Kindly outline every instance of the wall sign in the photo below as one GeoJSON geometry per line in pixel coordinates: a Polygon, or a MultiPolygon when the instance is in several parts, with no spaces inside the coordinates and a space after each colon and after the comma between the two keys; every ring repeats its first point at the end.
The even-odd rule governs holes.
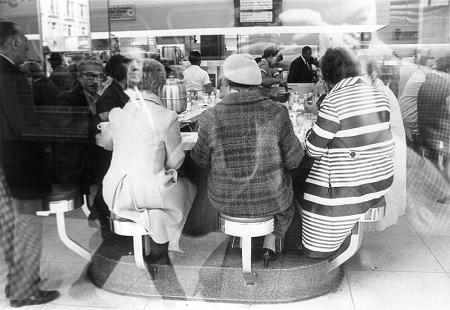
{"type": "Polygon", "coordinates": [[[235,10],[235,26],[266,26],[281,25],[281,20],[279,19],[279,15],[282,9],[281,5],[283,0],[234,0],[235,10]]]}
{"type": "Polygon", "coordinates": [[[136,20],[136,6],[134,5],[113,5],[109,7],[109,17],[111,21],[136,20]]]}

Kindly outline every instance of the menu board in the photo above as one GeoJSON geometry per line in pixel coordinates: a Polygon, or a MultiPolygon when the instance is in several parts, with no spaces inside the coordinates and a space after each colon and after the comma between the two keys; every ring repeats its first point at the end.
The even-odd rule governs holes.
{"type": "Polygon", "coordinates": [[[266,26],[281,25],[281,20],[279,19],[279,15],[281,12],[281,8],[282,0],[234,0],[235,8],[235,26],[266,26]]]}

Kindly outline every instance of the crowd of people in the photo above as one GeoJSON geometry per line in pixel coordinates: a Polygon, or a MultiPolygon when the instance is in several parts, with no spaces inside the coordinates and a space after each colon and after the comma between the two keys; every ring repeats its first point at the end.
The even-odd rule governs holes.
{"type": "MultiPolygon", "coordinates": [[[[276,65],[284,59],[277,46],[267,47],[258,63],[250,54],[234,54],[224,60],[222,84],[229,89],[222,101],[204,112],[199,120],[198,141],[188,154],[183,149],[177,114],[163,106],[159,97],[159,91],[166,81],[166,68],[154,59],[134,59],[115,54],[104,64],[95,57],[80,59],[71,69],[73,80],[58,80],[59,72],[68,72],[56,54],[49,57],[55,74],[48,79],[35,73],[40,69],[32,64],[25,64],[27,45],[25,36],[14,23],[0,22],[1,127],[0,206],[0,234],[8,270],[7,296],[13,306],[47,303],[59,296],[58,292],[39,290],[39,241],[25,234],[33,234],[27,229],[19,230],[25,221],[18,211],[22,188],[34,189],[40,199],[48,193],[51,182],[78,184],[84,194],[96,195],[90,206],[92,220],[98,220],[102,231],[108,231],[111,217],[126,218],[143,227],[151,238],[151,251],[145,259],[148,264],[169,264],[169,251],[181,251],[179,241],[197,190],[195,183],[178,171],[187,157],[208,173],[207,188],[210,207],[232,217],[259,218],[274,217],[274,232],[264,237],[264,266],[275,260],[283,250],[283,240],[297,208],[302,218],[302,255],[314,258],[330,259],[343,250],[354,226],[370,208],[387,206],[387,226],[394,224],[404,210],[405,201],[399,201],[398,192],[390,196],[390,187],[401,189],[405,184],[405,136],[399,103],[394,95],[377,77],[374,62],[362,61],[350,50],[343,48],[328,49],[317,64],[310,47],[304,47],[300,56],[292,64],[285,80],[276,65]],[[50,102],[42,96],[53,96],[52,105],[88,107],[89,113],[88,144],[63,142],[54,144],[55,176],[42,180],[45,173],[34,166],[42,152],[38,144],[22,141],[17,123],[19,106],[26,100],[34,100],[37,105],[50,102]],[[289,82],[314,83],[320,67],[321,81],[328,93],[321,98],[316,122],[308,133],[305,150],[296,135],[286,106],[272,99],[281,99],[272,93],[274,84],[284,86],[289,82]],[[26,257],[19,251],[25,247],[37,249],[26,257]],[[25,153],[34,157],[24,159],[25,153]],[[39,91],[46,88],[54,92],[39,91]]],[[[426,74],[417,96],[418,129],[422,137],[433,136],[423,144],[428,156],[439,164],[442,148],[445,164],[449,151],[448,122],[433,121],[438,117],[449,114],[449,95],[448,62],[438,62],[437,70],[448,73],[426,74]],[[442,107],[435,110],[436,99],[442,107]],[[443,141],[443,146],[435,144],[436,140],[443,141]]],[[[189,54],[190,68],[184,71],[185,85],[195,91],[211,92],[211,83],[206,72],[200,68],[201,56],[197,50],[189,54]]]]}

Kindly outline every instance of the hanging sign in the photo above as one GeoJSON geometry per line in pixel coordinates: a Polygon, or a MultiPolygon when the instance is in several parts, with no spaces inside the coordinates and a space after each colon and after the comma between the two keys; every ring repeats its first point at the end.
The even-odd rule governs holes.
{"type": "Polygon", "coordinates": [[[281,21],[278,16],[281,12],[281,4],[282,0],[234,0],[235,8],[235,26],[266,26],[281,25],[281,21]]]}
{"type": "Polygon", "coordinates": [[[134,5],[113,5],[109,7],[109,17],[111,21],[136,20],[136,6],[134,5]]]}

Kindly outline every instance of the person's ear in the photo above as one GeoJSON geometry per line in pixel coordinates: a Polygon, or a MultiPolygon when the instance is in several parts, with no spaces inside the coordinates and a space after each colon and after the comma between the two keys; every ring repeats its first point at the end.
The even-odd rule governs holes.
{"type": "Polygon", "coordinates": [[[14,50],[18,48],[20,44],[20,41],[18,37],[17,36],[13,36],[15,37],[12,37],[11,42],[11,46],[13,50],[14,48],[14,50]]]}

